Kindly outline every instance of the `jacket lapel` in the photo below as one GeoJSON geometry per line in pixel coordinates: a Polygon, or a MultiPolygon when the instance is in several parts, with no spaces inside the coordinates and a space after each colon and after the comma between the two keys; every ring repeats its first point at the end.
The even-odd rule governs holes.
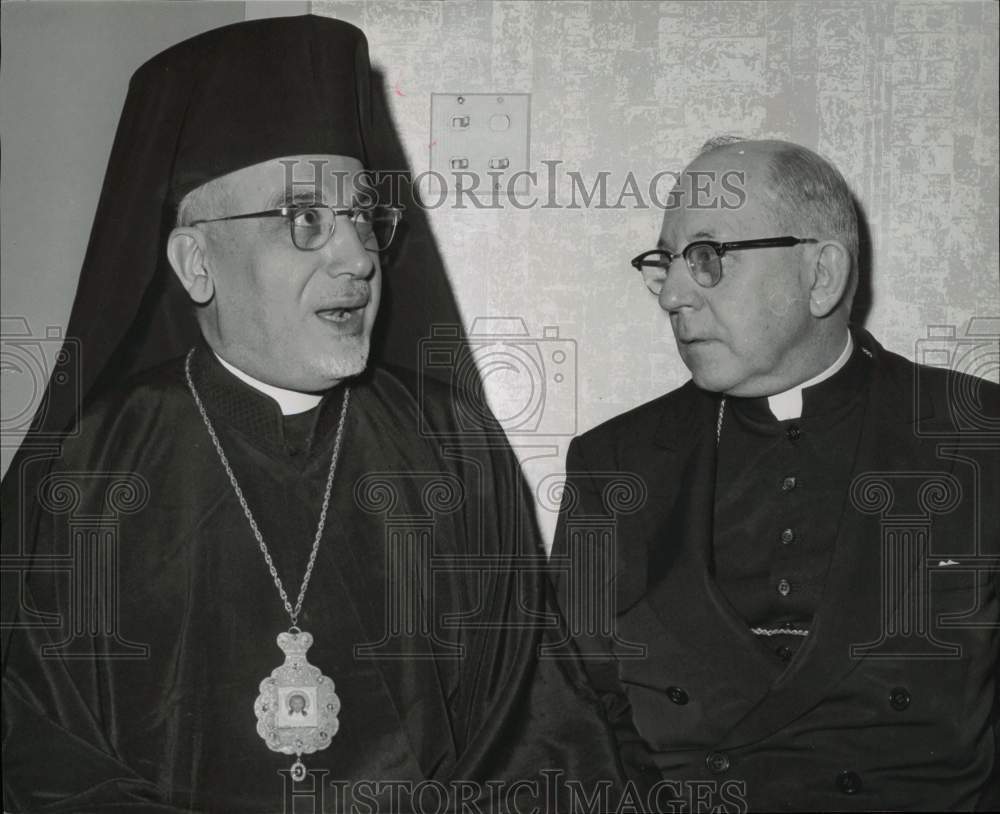
{"type": "Polygon", "coordinates": [[[623,614],[644,598],[650,588],[669,567],[672,552],[661,545],[671,520],[683,482],[677,475],[690,453],[690,446],[678,443],[679,439],[689,438],[699,423],[698,412],[711,408],[692,386],[682,403],[668,400],[657,419],[646,432],[630,430],[627,436],[615,440],[614,470],[636,477],[645,490],[645,500],[638,511],[615,517],[616,550],[615,597],[615,615],[623,614]]]}
{"type": "Polygon", "coordinates": [[[645,590],[642,602],[633,615],[647,628],[651,622],[656,628],[633,633],[651,644],[648,669],[654,673],[672,666],[657,664],[657,640],[666,637],[676,643],[666,651],[685,653],[685,661],[699,666],[697,670],[722,675],[737,673],[742,677],[737,696],[729,699],[741,711],[757,701],[770,687],[773,672],[743,621],[739,619],[716,586],[711,562],[715,487],[717,399],[700,393],[685,403],[689,409],[666,411],[660,430],[653,439],[658,447],[654,457],[634,466],[645,470],[644,477],[660,486],[650,489],[650,510],[644,513],[643,525],[635,530],[646,541],[645,590]]]}

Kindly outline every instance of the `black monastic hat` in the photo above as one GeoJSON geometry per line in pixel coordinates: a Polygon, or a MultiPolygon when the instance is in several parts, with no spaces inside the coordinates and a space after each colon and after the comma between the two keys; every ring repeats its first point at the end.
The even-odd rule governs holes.
{"type": "MultiPolygon", "coordinates": [[[[370,126],[370,68],[366,38],[359,29],[342,21],[308,15],[248,21],[212,30],[171,47],[144,64],[132,77],[108,166],[66,334],[82,348],[80,385],[72,390],[85,400],[143,369],[182,354],[198,336],[192,307],[165,260],[165,242],[174,221],[176,205],[187,192],[216,177],[272,158],[305,154],[344,154],[368,163],[365,145],[370,126]]],[[[48,431],[59,431],[72,417],[75,405],[48,403],[44,418],[48,431]]]]}

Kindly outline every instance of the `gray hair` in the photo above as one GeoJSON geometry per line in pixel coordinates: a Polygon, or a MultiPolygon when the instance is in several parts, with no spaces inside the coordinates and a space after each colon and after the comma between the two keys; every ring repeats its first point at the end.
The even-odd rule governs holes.
{"type": "MultiPolygon", "coordinates": [[[[856,207],[852,193],[844,177],[831,162],[813,151],[791,142],[774,140],[763,142],[773,147],[769,160],[769,191],[776,218],[788,227],[802,232],[799,237],[831,238],[840,241],[847,250],[851,264],[851,295],[856,284],[859,252],[859,233],[856,207]]],[[[707,140],[699,152],[698,157],[732,145],[752,141],[738,136],[720,135],[707,140]]]]}
{"type": "Polygon", "coordinates": [[[175,222],[175,227],[190,226],[193,221],[203,218],[217,216],[223,211],[226,200],[226,190],[218,183],[218,179],[213,179],[189,191],[178,204],[175,222]]]}

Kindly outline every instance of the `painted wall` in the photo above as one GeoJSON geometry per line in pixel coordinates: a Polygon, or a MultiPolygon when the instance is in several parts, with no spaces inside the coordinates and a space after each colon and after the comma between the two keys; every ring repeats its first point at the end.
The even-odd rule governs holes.
{"type": "MultiPolygon", "coordinates": [[[[649,205],[648,182],[660,170],[679,170],[707,137],[721,132],[791,139],[818,150],[841,167],[867,212],[872,246],[871,305],[866,325],[886,346],[911,358],[931,325],[954,325],[961,334],[971,317],[1000,317],[998,261],[998,6],[989,2],[571,2],[315,0],[312,11],[354,22],[368,34],[374,65],[383,72],[392,110],[414,172],[428,170],[431,92],[531,92],[531,154],[543,202],[551,194],[542,161],[561,161],[555,194],[568,204],[572,185],[563,171],[576,170],[591,183],[606,170],[611,205],[633,174],[647,206],[627,196],[621,208],[455,209],[452,201],[429,214],[464,321],[491,316],[520,316],[536,339],[548,325],[576,344],[576,396],[549,383],[554,412],[581,431],[678,385],[688,377],[674,349],[666,319],[628,264],[629,257],[655,244],[661,212],[649,205]]],[[[562,466],[567,437],[515,437],[530,481],[541,485],[542,523],[550,533],[554,522],[545,495],[562,466]]],[[[504,411],[504,375],[485,377],[492,403],[504,411]]],[[[978,373],[997,378],[996,357],[978,373]]]]}
{"type": "Polygon", "coordinates": [[[68,319],[112,143],[131,74],[147,59],[170,45],[208,29],[245,19],[245,2],[182,4],[167,2],[120,3],[38,2],[4,2],[0,8],[2,35],[2,68],[0,72],[0,136],[4,142],[0,170],[0,220],[2,224],[0,295],[3,319],[2,393],[3,443],[0,453],[4,473],[40,399],[46,376],[38,377],[32,353],[37,350],[47,362],[58,348],[68,319]],[[14,336],[24,325],[29,337],[14,336]]]}
{"type": "MultiPolygon", "coordinates": [[[[664,316],[626,262],[654,243],[660,218],[646,187],[657,172],[680,169],[706,137],[721,131],[795,139],[824,153],[841,166],[868,212],[873,250],[872,303],[866,326],[890,348],[911,357],[930,325],[955,325],[960,333],[972,317],[1000,317],[998,266],[998,6],[989,2],[904,3],[734,2],[527,2],[379,0],[314,1],[312,11],[350,20],[365,30],[412,171],[427,170],[431,92],[527,92],[532,94],[531,162],[541,171],[536,195],[544,202],[554,195],[560,206],[523,210],[454,209],[450,202],[427,214],[451,288],[475,343],[481,317],[519,317],[530,335],[508,343],[510,361],[534,357],[548,372],[543,404],[521,425],[547,431],[512,435],[531,483],[540,488],[540,516],[547,534],[554,524],[551,499],[569,437],[685,381],[664,316]],[[621,208],[567,207],[573,190],[567,171],[578,172],[588,184],[607,171],[608,205],[613,205],[632,175],[642,197],[624,196],[621,208]],[[558,348],[577,366],[557,384],[550,361],[558,348]],[[542,161],[561,162],[551,188],[542,161]],[[544,336],[546,326],[558,327],[558,338],[544,336]]],[[[2,98],[2,316],[24,316],[36,336],[66,323],[111,141],[131,70],[163,47],[205,29],[247,17],[302,12],[305,2],[246,3],[4,3],[1,8],[3,41],[2,98]]],[[[524,376],[500,365],[485,380],[496,412],[512,417],[522,406],[524,376]]],[[[32,381],[3,372],[4,436],[32,393],[32,381]]],[[[427,306],[419,297],[396,307],[418,310],[427,306]]],[[[997,378],[996,364],[978,372],[997,378]]]]}

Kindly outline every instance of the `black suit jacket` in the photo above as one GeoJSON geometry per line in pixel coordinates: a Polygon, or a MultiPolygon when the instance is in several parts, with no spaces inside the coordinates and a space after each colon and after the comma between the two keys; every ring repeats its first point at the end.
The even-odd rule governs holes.
{"type": "Polygon", "coordinates": [[[920,366],[884,350],[864,331],[854,334],[874,364],[870,395],[855,456],[850,494],[845,494],[825,589],[809,635],[794,659],[778,677],[766,654],[715,584],[711,559],[718,397],[688,384],[575,438],[569,449],[567,483],[553,553],[564,611],[617,733],[622,755],[635,780],[644,783],[647,810],[669,810],[671,796],[694,809],[718,804],[755,809],[971,809],[997,806],[997,666],[1000,635],[997,564],[1000,553],[1000,387],[968,376],[920,366]]]}

